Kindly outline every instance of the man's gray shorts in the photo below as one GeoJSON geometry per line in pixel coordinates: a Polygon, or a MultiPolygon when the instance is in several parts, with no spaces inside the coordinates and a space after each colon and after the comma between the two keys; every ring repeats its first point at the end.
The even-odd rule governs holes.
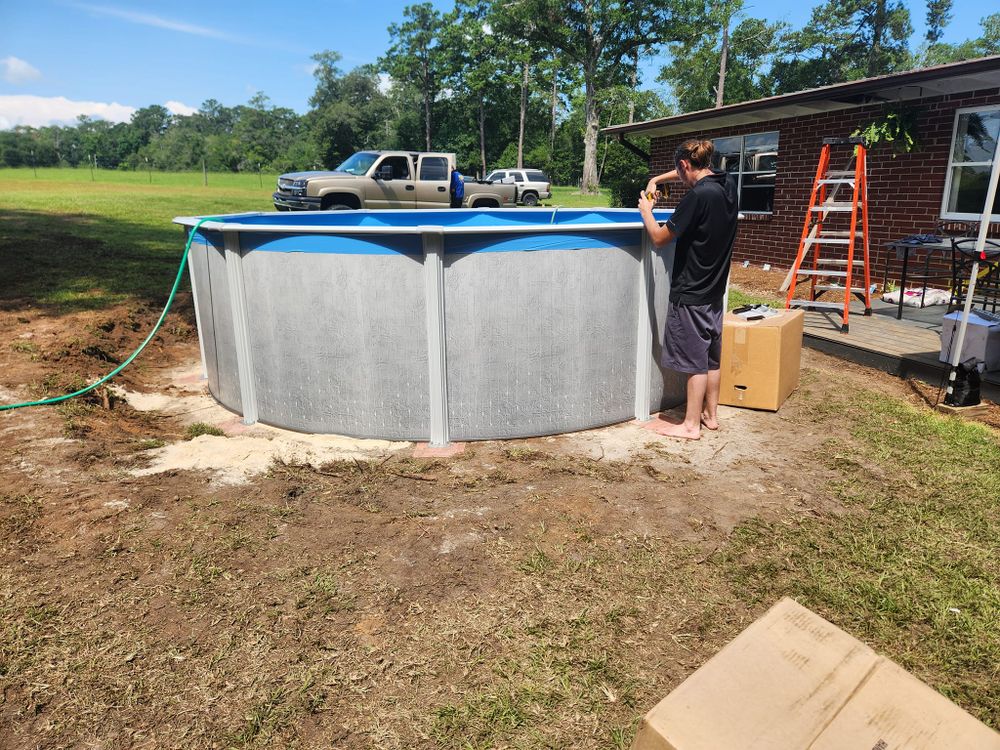
{"type": "Polygon", "coordinates": [[[697,374],[719,369],[720,365],[723,307],[720,301],[712,304],[700,305],[668,304],[666,327],[661,363],[664,367],[687,374],[697,374]]]}

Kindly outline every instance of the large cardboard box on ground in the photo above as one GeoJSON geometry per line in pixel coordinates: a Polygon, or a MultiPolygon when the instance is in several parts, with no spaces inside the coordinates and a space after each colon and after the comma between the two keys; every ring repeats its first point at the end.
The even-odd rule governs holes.
{"type": "Polygon", "coordinates": [[[756,321],[749,321],[730,313],[725,315],[722,336],[720,403],[733,406],[776,411],[798,385],[799,377],[804,315],[803,310],[786,310],[775,316],[756,321]]]}
{"type": "Polygon", "coordinates": [[[791,599],[785,598],[703,665],[646,715],[631,750],[1000,750],[1000,735],[872,649],[791,599]]]}

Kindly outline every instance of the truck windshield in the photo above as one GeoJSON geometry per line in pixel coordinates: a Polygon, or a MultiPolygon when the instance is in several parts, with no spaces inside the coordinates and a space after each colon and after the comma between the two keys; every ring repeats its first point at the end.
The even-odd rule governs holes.
{"type": "Polygon", "coordinates": [[[356,175],[364,175],[373,164],[378,157],[376,153],[363,152],[359,152],[354,154],[341,164],[336,171],[344,172],[356,175]]]}

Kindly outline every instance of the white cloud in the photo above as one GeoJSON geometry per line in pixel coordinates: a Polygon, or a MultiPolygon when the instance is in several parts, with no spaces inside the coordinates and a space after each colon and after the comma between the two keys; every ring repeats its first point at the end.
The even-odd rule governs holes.
{"type": "Polygon", "coordinates": [[[118,8],[80,3],[69,3],[74,7],[99,15],[113,17],[133,23],[194,35],[239,42],[244,40],[218,30],[181,21],[177,21],[150,14],[142,13],[118,8]]]}
{"type": "Polygon", "coordinates": [[[116,102],[109,103],[86,101],[75,101],[62,97],[44,97],[29,95],[0,95],[0,129],[8,129],[20,125],[36,127],[55,124],[74,124],[79,114],[115,122],[127,122],[136,109],[116,102]]]}
{"type": "Polygon", "coordinates": [[[226,32],[219,29],[164,17],[105,5],[100,5],[78,2],[67,2],[66,5],[95,15],[114,18],[138,25],[147,26],[192,35],[262,48],[284,50],[301,54],[302,50],[295,46],[289,46],[270,40],[265,40],[226,32]]]}
{"type": "Polygon", "coordinates": [[[178,101],[171,100],[164,103],[164,105],[171,114],[189,116],[194,114],[199,110],[195,107],[192,107],[183,103],[178,101]]]}
{"type": "Polygon", "coordinates": [[[0,60],[0,69],[4,81],[16,85],[20,85],[31,81],[38,80],[42,75],[40,71],[27,62],[11,55],[0,60]]]}

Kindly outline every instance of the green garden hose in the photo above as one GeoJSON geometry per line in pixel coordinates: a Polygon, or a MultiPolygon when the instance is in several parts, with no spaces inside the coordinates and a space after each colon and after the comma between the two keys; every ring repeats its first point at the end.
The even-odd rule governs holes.
{"type": "Polygon", "coordinates": [[[27,402],[0,405],[0,411],[6,411],[21,408],[56,404],[90,392],[112,379],[134,360],[144,349],[157,333],[163,322],[173,302],[181,281],[192,242],[200,226],[207,221],[218,220],[214,217],[207,217],[199,220],[191,230],[182,255],[175,280],[164,308],[152,330],[135,351],[121,364],[112,371],[89,386],[65,395],[27,402]]]}

